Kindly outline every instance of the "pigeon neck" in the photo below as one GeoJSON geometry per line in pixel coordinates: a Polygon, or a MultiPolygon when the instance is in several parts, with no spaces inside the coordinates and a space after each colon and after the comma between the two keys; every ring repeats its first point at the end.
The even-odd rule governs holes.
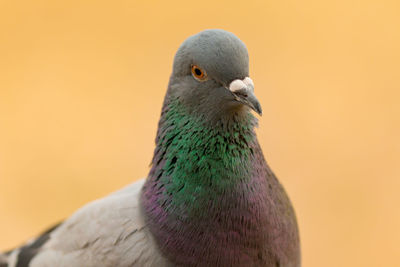
{"type": "Polygon", "coordinates": [[[241,246],[245,243],[262,242],[262,229],[263,219],[260,210],[266,208],[261,206],[266,201],[256,201],[263,197],[266,186],[262,175],[255,175],[266,171],[266,167],[254,133],[255,119],[250,113],[233,115],[230,120],[217,123],[212,127],[205,125],[201,118],[188,115],[178,102],[172,102],[164,106],[157,135],[152,167],[142,193],[142,204],[150,229],[161,249],[173,262],[190,266],[190,260],[199,262],[201,255],[207,255],[210,260],[206,263],[215,264],[213,260],[221,260],[221,253],[235,252],[235,256],[226,255],[225,260],[239,262],[250,251],[244,251],[241,246]],[[250,228],[238,236],[231,236],[245,225],[250,228]],[[207,240],[214,240],[217,232],[221,236],[209,244],[207,240]]]}
{"type": "MultiPolygon", "coordinates": [[[[249,177],[251,165],[249,161],[258,144],[254,131],[255,119],[251,113],[232,114],[230,118],[224,118],[224,120],[210,122],[200,116],[188,114],[178,101],[171,101],[162,112],[156,140],[156,147],[152,162],[152,166],[149,176],[154,178],[155,183],[164,185],[166,192],[171,193],[172,199],[176,198],[176,192],[187,196],[189,192],[199,197],[193,190],[200,187],[206,192],[210,192],[208,186],[213,187],[233,185],[249,177]]],[[[174,203],[179,205],[182,203],[174,203]]]]}

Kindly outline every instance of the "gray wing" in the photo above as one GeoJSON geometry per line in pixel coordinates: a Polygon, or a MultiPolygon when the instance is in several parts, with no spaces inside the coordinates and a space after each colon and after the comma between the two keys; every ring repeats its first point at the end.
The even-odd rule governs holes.
{"type": "Polygon", "coordinates": [[[35,240],[23,247],[12,252],[7,257],[7,265],[2,266],[0,254],[0,267],[97,267],[101,266],[108,267],[149,266],[164,266],[168,264],[161,255],[143,219],[139,205],[139,195],[145,179],[143,179],[124,188],[104,198],[92,202],[83,207],[64,222],[51,229],[35,240]]]}

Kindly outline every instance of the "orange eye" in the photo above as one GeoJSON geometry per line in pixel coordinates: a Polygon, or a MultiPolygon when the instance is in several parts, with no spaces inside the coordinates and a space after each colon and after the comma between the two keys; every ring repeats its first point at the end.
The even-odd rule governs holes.
{"type": "Polygon", "coordinates": [[[200,81],[202,81],[206,80],[207,76],[204,70],[203,70],[199,67],[196,65],[192,65],[191,70],[192,74],[194,78],[200,81]]]}

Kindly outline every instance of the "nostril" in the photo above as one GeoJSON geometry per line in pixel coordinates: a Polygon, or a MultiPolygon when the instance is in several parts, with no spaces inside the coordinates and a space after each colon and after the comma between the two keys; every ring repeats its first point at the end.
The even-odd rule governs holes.
{"type": "Polygon", "coordinates": [[[239,96],[247,98],[248,96],[246,88],[241,88],[243,89],[237,90],[233,93],[239,96]]]}

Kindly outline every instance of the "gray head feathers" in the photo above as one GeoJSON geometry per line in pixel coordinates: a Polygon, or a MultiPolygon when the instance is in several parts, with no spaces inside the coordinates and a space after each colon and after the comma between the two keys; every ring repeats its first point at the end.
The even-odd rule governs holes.
{"type": "Polygon", "coordinates": [[[208,75],[209,76],[226,86],[235,79],[243,79],[249,75],[249,59],[247,49],[244,43],[237,37],[233,34],[223,30],[216,29],[212,30],[206,30],[192,36],[185,40],[178,50],[174,60],[173,75],[180,76],[190,74],[190,69],[188,68],[191,64],[195,64],[206,70],[208,75]]]}

